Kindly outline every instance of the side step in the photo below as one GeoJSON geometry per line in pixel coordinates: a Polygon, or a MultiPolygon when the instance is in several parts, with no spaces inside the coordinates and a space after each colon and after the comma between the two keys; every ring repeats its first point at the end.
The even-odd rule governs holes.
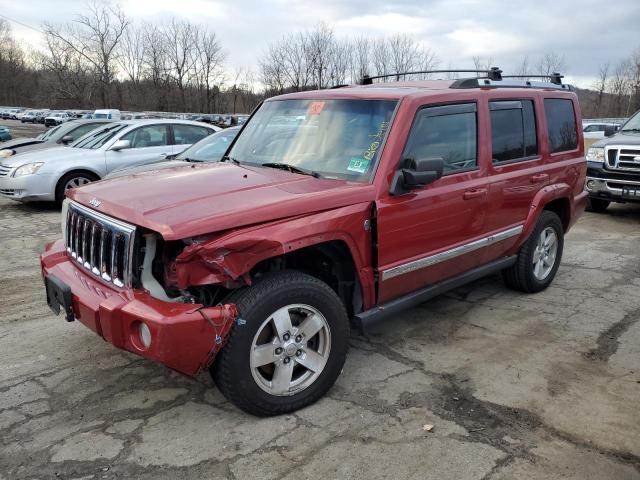
{"type": "Polygon", "coordinates": [[[499,259],[438,283],[410,293],[387,303],[357,314],[353,318],[355,326],[362,331],[386,319],[399,313],[404,310],[414,307],[448,291],[473,281],[495,273],[511,266],[516,262],[517,257],[516,255],[499,259]]]}

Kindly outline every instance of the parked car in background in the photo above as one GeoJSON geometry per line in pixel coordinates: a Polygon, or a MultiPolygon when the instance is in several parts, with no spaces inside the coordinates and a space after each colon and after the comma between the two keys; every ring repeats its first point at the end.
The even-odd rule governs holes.
{"type": "Polygon", "coordinates": [[[615,132],[610,128],[606,133],[606,138],[602,139],[591,145],[587,152],[587,175],[585,188],[589,195],[587,209],[594,212],[604,212],[612,202],[624,203],[629,202],[640,202],[640,110],[630,118],[615,132]]]}
{"type": "Polygon", "coordinates": [[[34,123],[44,124],[45,120],[45,119],[51,112],[51,110],[46,109],[41,111],[35,116],[34,123]]]}
{"type": "Polygon", "coordinates": [[[16,109],[11,109],[9,117],[9,119],[16,120],[20,119],[18,117],[18,116],[20,113],[24,111],[24,109],[20,108],[14,108],[16,109]]]}
{"type": "Polygon", "coordinates": [[[16,119],[16,115],[21,111],[21,109],[15,108],[6,108],[1,111],[0,112],[0,117],[7,120],[12,119],[16,119]]]}
{"type": "Polygon", "coordinates": [[[25,153],[0,160],[0,196],[19,201],[54,201],[61,202],[66,191],[102,178],[112,170],[144,163],[154,159],[180,153],[190,145],[216,131],[215,127],[195,122],[175,120],[131,120],[112,123],[86,134],[68,147],[58,146],[39,151],[25,153]]]}
{"type": "Polygon", "coordinates": [[[59,125],[65,122],[72,120],[73,118],[69,113],[60,111],[51,113],[45,117],[44,122],[45,126],[49,127],[59,125]]]}
{"type": "Polygon", "coordinates": [[[620,124],[610,123],[583,123],[583,134],[585,139],[600,139],[605,138],[607,132],[611,135],[617,131],[620,127],[620,124]]]}
{"type": "Polygon", "coordinates": [[[22,137],[5,143],[0,146],[0,158],[7,158],[11,156],[29,151],[47,148],[57,145],[68,145],[93,130],[111,122],[108,120],[83,120],[77,119],[62,124],[46,131],[34,138],[26,138],[22,137]]]}
{"type": "Polygon", "coordinates": [[[160,157],[145,164],[114,170],[103,178],[107,179],[131,175],[145,172],[154,171],[177,167],[185,167],[192,163],[208,163],[220,161],[235,137],[240,130],[240,127],[232,127],[212,134],[195,143],[181,153],[167,160],[160,157]]]}
{"type": "Polygon", "coordinates": [[[34,123],[36,118],[36,116],[41,112],[38,110],[31,110],[26,112],[22,115],[20,119],[21,123],[34,123]]]}
{"type": "MultiPolygon", "coordinates": [[[[4,126],[0,126],[0,142],[4,142],[12,140],[12,136],[8,127],[4,126]]],[[[1,147],[0,148],[4,148],[4,143],[1,147]]]]}
{"type": "Polygon", "coordinates": [[[93,112],[93,118],[104,119],[117,120],[121,120],[121,114],[120,110],[114,109],[98,109],[93,112]]]}

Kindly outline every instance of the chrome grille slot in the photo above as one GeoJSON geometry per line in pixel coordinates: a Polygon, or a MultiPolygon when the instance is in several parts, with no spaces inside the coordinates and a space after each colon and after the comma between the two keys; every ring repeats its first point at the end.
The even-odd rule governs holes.
{"type": "Polygon", "coordinates": [[[97,277],[118,287],[131,287],[132,267],[132,253],[136,227],[94,211],[69,200],[67,210],[63,232],[65,236],[65,246],[70,257],[75,259],[77,263],[97,277]]]}
{"type": "Polygon", "coordinates": [[[613,146],[609,147],[605,147],[607,166],[610,169],[635,172],[640,172],[640,146],[613,146]]]}
{"type": "Polygon", "coordinates": [[[11,170],[11,167],[8,167],[0,165],[0,177],[4,176],[8,176],[11,170]]]}

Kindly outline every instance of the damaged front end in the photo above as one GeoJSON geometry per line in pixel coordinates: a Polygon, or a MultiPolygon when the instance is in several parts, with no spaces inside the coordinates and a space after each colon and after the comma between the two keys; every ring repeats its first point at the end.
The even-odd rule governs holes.
{"type": "Polygon", "coordinates": [[[165,267],[171,264],[171,251],[159,235],[128,224],[128,238],[123,236],[122,230],[115,230],[109,218],[81,207],[76,207],[64,227],[65,239],[48,244],[41,258],[42,273],[47,289],[48,303],[55,312],[66,311],[68,320],[76,319],[115,346],[160,363],[192,377],[210,366],[219,350],[223,347],[238,315],[235,305],[220,303],[228,291],[224,287],[196,286],[180,289],[170,283],[171,274],[165,267]]]}

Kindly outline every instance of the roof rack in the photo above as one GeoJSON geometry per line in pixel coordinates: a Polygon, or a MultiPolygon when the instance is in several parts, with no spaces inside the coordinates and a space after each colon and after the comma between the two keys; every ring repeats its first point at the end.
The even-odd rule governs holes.
{"type": "Polygon", "coordinates": [[[475,73],[477,76],[473,78],[464,78],[456,80],[451,84],[450,88],[456,88],[460,89],[469,88],[489,87],[534,88],[549,88],[573,91],[573,86],[562,83],[563,75],[556,72],[546,75],[503,75],[502,70],[498,67],[492,67],[487,70],[432,70],[404,72],[374,76],[365,75],[359,82],[360,85],[372,85],[376,79],[395,78],[396,82],[409,75],[444,73],[475,73]],[[548,81],[533,81],[530,79],[545,79],[548,81]]]}
{"type": "Polygon", "coordinates": [[[396,81],[400,81],[400,77],[405,77],[408,75],[443,73],[469,73],[484,74],[484,76],[478,78],[487,78],[491,80],[502,80],[502,70],[497,67],[492,67],[488,70],[436,70],[414,71],[380,75],[374,76],[364,75],[358,84],[363,85],[370,85],[375,80],[395,77],[396,81]]]}

